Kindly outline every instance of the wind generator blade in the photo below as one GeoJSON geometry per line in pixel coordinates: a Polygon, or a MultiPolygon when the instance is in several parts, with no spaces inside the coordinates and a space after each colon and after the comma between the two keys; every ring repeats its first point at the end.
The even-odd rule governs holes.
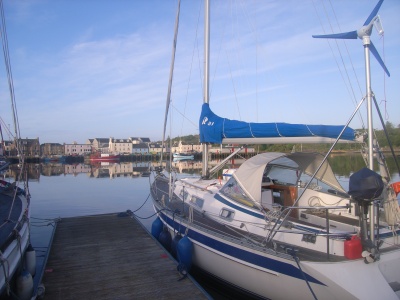
{"type": "Polygon", "coordinates": [[[370,51],[375,57],[384,70],[388,76],[389,78],[390,76],[390,74],[384,63],[379,54],[377,50],[372,42],[370,42],[369,49],[370,51]]]}
{"type": "Polygon", "coordinates": [[[368,25],[373,19],[377,14],[384,0],[380,0],[371,13],[363,25],[364,26],[368,25]]]}
{"type": "Polygon", "coordinates": [[[356,39],[358,38],[357,31],[350,31],[352,32],[339,33],[335,34],[319,35],[312,35],[313,38],[323,38],[340,39],[356,39]]]}

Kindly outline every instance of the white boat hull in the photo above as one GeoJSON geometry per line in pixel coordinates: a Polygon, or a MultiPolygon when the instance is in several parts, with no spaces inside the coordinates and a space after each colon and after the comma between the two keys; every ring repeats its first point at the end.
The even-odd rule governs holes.
{"type": "Polygon", "coordinates": [[[19,232],[21,238],[13,240],[10,244],[2,254],[2,267],[0,273],[0,287],[1,285],[0,293],[1,296],[6,290],[7,286],[7,282],[11,280],[17,273],[22,263],[23,259],[21,256],[21,250],[23,255],[24,255],[29,244],[29,223],[26,221],[19,232]]]}
{"type": "MultiPolygon", "coordinates": [[[[247,292],[262,297],[274,299],[313,299],[312,290],[318,299],[399,299],[399,295],[395,293],[386,280],[384,275],[399,279],[400,265],[396,252],[384,254],[380,261],[373,264],[366,264],[363,259],[329,263],[301,262],[300,265],[311,286],[312,292],[308,287],[306,282],[303,278],[303,274],[299,269],[295,260],[289,255],[274,255],[270,249],[253,246],[253,250],[247,247],[238,245],[236,241],[216,236],[193,227],[190,227],[187,235],[193,244],[193,262],[196,266],[218,278],[247,292]]],[[[173,222],[184,231],[183,225],[177,218],[173,221],[171,216],[160,213],[158,214],[173,234],[174,230],[172,226],[173,222]]]]}

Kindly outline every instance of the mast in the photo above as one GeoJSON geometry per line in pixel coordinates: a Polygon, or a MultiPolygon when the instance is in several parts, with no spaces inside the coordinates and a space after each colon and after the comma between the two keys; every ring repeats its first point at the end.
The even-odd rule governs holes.
{"type": "MultiPolygon", "coordinates": [[[[370,40],[370,36],[363,36],[363,41],[365,57],[365,64],[366,86],[367,112],[368,126],[368,164],[369,162],[368,168],[373,171],[374,170],[373,147],[374,146],[373,139],[374,135],[373,134],[372,106],[372,92],[371,87],[370,64],[370,54],[369,50],[370,40]]],[[[374,235],[375,229],[375,205],[370,205],[370,238],[373,243],[375,240],[375,233],[374,235]]]]}
{"type": "MultiPolygon", "coordinates": [[[[209,64],[210,56],[209,58],[210,46],[210,5],[209,0],[205,0],[204,31],[204,99],[203,103],[209,103],[209,64]]],[[[203,177],[207,176],[208,172],[208,153],[209,145],[205,143],[202,146],[203,150],[202,157],[202,175],[203,177]]]]}
{"type": "Polygon", "coordinates": [[[162,141],[162,146],[160,159],[160,163],[162,163],[163,159],[163,151],[165,144],[165,138],[166,126],[168,117],[168,113],[170,104],[171,90],[173,78],[173,74],[175,57],[177,41],[177,37],[179,25],[180,5],[180,0],[178,0],[178,5],[175,23],[174,38],[173,43],[172,56],[170,69],[169,80],[168,90],[167,95],[166,108],[164,122],[164,127],[162,141]]]}

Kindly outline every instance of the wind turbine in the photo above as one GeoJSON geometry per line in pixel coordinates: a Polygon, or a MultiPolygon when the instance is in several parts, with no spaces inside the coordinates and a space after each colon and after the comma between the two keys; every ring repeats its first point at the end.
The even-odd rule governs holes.
{"type": "Polygon", "coordinates": [[[366,93],[368,117],[368,130],[369,162],[369,168],[373,171],[373,137],[372,110],[372,94],[371,87],[370,64],[370,51],[373,54],[384,70],[387,75],[391,76],[383,61],[372,42],[370,38],[371,36],[373,25],[377,28],[379,34],[383,36],[383,29],[381,25],[379,17],[377,14],[384,0],[380,0],[375,7],[360,29],[344,33],[321,35],[313,35],[314,38],[344,39],[355,39],[359,38],[363,40],[365,59],[366,85],[366,93]]]}
{"type": "Polygon", "coordinates": [[[370,38],[372,31],[373,26],[375,25],[379,35],[383,35],[383,29],[381,25],[379,17],[377,14],[384,0],[380,0],[363,25],[360,29],[348,32],[342,33],[322,35],[314,35],[311,37],[316,38],[343,39],[355,39],[359,38],[362,39],[364,47],[366,52],[371,51],[386,73],[390,78],[390,74],[378,52],[375,47],[370,38]]]}
{"type": "MultiPolygon", "coordinates": [[[[345,39],[355,39],[360,38],[363,42],[365,58],[366,86],[367,111],[368,117],[368,147],[369,169],[373,170],[373,133],[372,110],[372,92],[371,87],[370,64],[370,51],[373,54],[387,75],[390,77],[390,74],[378,52],[370,39],[373,26],[375,25],[379,35],[383,35],[383,29],[381,25],[379,16],[377,14],[384,0],[380,0],[375,7],[361,28],[353,31],[335,34],[321,35],[313,35],[313,38],[345,39]]],[[[374,242],[374,222],[371,221],[370,231],[371,233],[371,241],[374,242]]],[[[373,205],[370,207],[370,220],[374,220],[375,211],[373,205]]]]}

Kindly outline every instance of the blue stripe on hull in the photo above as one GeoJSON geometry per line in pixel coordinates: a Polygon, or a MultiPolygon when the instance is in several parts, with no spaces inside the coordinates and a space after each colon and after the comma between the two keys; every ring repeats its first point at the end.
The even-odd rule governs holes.
{"type": "MultiPolygon", "coordinates": [[[[296,267],[287,263],[260,255],[229,245],[218,240],[207,236],[201,233],[189,228],[187,235],[195,241],[213,249],[216,251],[220,252],[244,262],[251,264],[288,276],[303,280],[303,273],[296,267]]],[[[183,234],[186,230],[186,227],[172,219],[160,211],[160,217],[171,227],[183,234]]],[[[324,285],[323,283],[311,276],[304,273],[308,281],[314,283],[324,285]]]]}

